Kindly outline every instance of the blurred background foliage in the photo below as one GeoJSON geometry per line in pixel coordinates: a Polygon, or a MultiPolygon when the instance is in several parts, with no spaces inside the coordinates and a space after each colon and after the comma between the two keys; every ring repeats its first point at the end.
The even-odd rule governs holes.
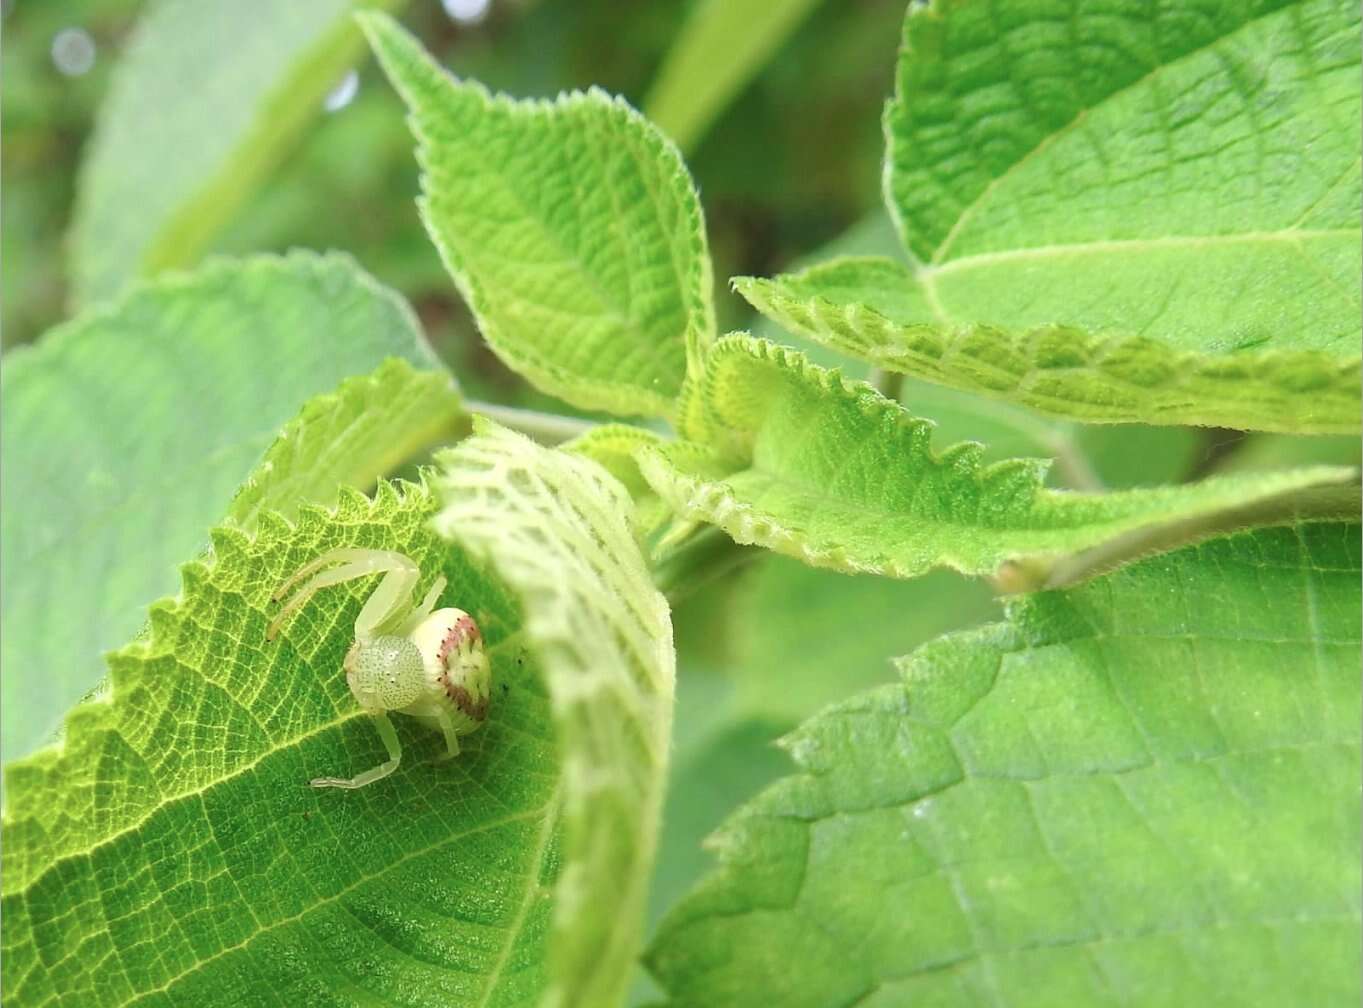
{"type": "MultiPolygon", "coordinates": [[[[879,205],[880,108],[889,90],[903,9],[902,0],[841,0],[812,6],[756,77],[729,102],[686,154],[704,201],[717,276],[772,273],[841,233],[879,205]]],[[[417,170],[399,99],[367,56],[358,65],[358,86],[345,105],[322,112],[268,183],[217,237],[211,251],[227,253],[307,247],[344,249],[415,304],[433,342],[468,388],[507,401],[522,387],[483,347],[416,216],[417,170]]],[[[29,341],[63,317],[68,303],[64,237],[69,226],[79,161],[114,64],[142,6],[141,0],[8,0],[3,22],[3,172],[5,180],[3,326],[7,347],[29,341]]],[[[519,97],[546,96],[595,84],[643,106],[670,46],[697,5],[667,0],[625,5],[616,0],[411,0],[402,17],[448,68],[519,97]]],[[[746,325],[749,313],[737,297],[720,288],[721,324],[731,328],[746,325]]]]}
{"type": "MultiPolygon", "coordinates": [[[[654,95],[665,127],[675,126],[704,205],[715,267],[720,325],[796,342],[750,313],[724,281],[732,275],[768,275],[839,252],[902,254],[880,201],[881,107],[891,88],[905,0],[409,0],[401,17],[449,69],[521,98],[598,85],[645,109],[654,95]],[[728,3],[765,34],[748,61],[722,24],[684,59],[675,54],[691,26],[728,3]],[[699,112],[683,100],[689,90],[706,95],[699,112]]],[[[945,573],[909,582],[842,576],[767,555],[676,606],[680,668],[674,769],[653,903],[655,918],[709,862],[699,842],[731,810],[789,765],[772,740],[826,703],[892,677],[889,659],[940,633],[995,618],[998,609],[987,586],[945,573]]],[[[418,171],[399,99],[366,54],[330,95],[279,166],[211,242],[210,253],[232,254],[297,247],[344,250],[413,304],[432,343],[472,398],[565,412],[564,405],[530,388],[487,351],[417,217],[418,171]]],[[[3,9],[0,170],[3,174],[1,326],[6,351],[33,340],[70,314],[69,234],[79,166],[113,68],[144,5],[140,0],[6,0],[3,9]]],[[[1082,490],[1175,481],[1223,468],[1357,460],[1357,439],[1265,437],[1174,428],[1082,427],[922,383],[908,382],[901,396],[913,413],[937,420],[940,446],[965,438],[986,441],[992,457],[1054,455],[1053,484],[1082,490]]],[[[866,367],[805,346],[820,361],[865,377],[866,367]]]]}

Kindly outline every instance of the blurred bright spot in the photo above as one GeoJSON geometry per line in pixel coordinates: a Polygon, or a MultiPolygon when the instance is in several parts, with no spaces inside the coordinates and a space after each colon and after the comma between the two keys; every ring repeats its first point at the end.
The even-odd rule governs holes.
{"type": "Polygon", "coordinates": [[[61,73],[68,76],[79,76],[88,72],[94,64],[96,53],[96,48],[93,38],[83,28],[66,28],[54,35],[51,47],[51,57],[54,64],[61,73]]]}
{"type": "Polygon", "coordinates": [[[475,24],[483,20],[487,13],[490,6],[491,0],[442,0],[443,7],[450,18],[455,21],[464,24],[475,24]]]}
{"type": "Polygon", "coordinates": [[[326,112],[330,113],[338,111],[350,103],[356,96],[359,84],[358,74],[354,69],[347,73],[324,99],[323,106],[326,112]]]}

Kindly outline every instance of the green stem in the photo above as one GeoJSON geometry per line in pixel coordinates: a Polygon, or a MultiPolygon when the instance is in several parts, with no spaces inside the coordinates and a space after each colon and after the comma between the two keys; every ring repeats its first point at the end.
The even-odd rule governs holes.
{"type": "Polygon", "coordinates": [[[675,604],[722,577],[742,567],[764,552],[756,547],[740,546],[721,530],[713,526],[706,526],[655,563],[653,579],[670,603],[675,604]]]}
{"type": "Polygon", "coordinates": [[[1357,520],[1360,513],[1360,488],[1354,483],[1296,491],[1239,508],[1206,516],[1135,530],[1091,549],[1052,560],[1025,560],[1006,564],[992,579],[997,590],[1007,594],[1057,589],[1072,586],[1141,558],[1249,528],[1321,520],[1357,520]]]}
{"type": "Polygon", "coordinates": [[[544,444],[556,445],[577,437],[599,425],[595,422],[562,415],[513,407],[473,400],[464,403],[469,412],[483,415],[511,429],[527,435],[544,444]]]}

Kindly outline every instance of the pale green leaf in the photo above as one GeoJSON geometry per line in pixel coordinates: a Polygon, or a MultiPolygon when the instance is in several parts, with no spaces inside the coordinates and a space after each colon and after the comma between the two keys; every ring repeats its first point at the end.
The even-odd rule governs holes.
{"type": "Polygon", "coordinates": [[[645,114],[685,151],[690,151],[715,119],[812,10],[818,0],[698,0],[670,49],[644,104],[645,114]]]}
{"type": "Polygon", "coordinates": [[[282,158],[297,135],[322,109],[322,99],[361,53],[361,38],[350,18],[355,9],[368,6],[395,7],[402,0],[257,0],[251,3],[152,0],[119,63],[82,168],[71,241],[74,297],[81,305],[111,297],[133,278],[192,263],[282,158]]]}
{"type": "Polygon", "coordinates": [[[372,14],[361,19],[382,64],[408,106],[423,168],[422,218],[491,348],[509,365],[544,390],[578,406],[628,414],[671,415],[690,361],[694,366],[715,334],[712,280],[702,215],[692,183],[675,147],[625,102],[597,90],[563,95],[553,101],[516,101],[446,75],[412,37],[387,18],[372,14]]]}
{"type": "Polygon", "coordinates": [[[895,97],[887,111],[887,197],[916,264],[846,263],[773,282],[748,281],[743,292],[785,324],[891,368],[1089,421],[1133,420],[1311,432],[1356,430],[1359,422],[1360,234],[1360,44],[1358,8],[1325,0],[1212,0],[1153,9],[1141,0],[1125,0],[1099,8],[1076,0],[989,5],[944,0],[907,15],[895,97]]]}
{"type": "Polygon", "coordinates": [[[488,570],[429,530],[436,502],[424,489],[383,484],[374,502],[348,491],[334,511],[303,507],[294,526],[266,513],[254,538],[231,527],[214,532],[212,554],[185,566],[182,594],[152,607],[150,634],[110,656],[110,695],[73,709],[63,744],[7,766],[5,780],[2,979],[6,1004],[178,1005],[534,1004],[544,982],[552,890],[560,865],[557,799],[560,766],[545,686],[552,656],[524,626],[519,605],[488,570]],[[487,725],[463,739],[459,757],[444,762],[441,737],[408,717],[394,717],[404,749],[402,766],[384,781],[353,792],[309,788],[313,776],[356,773],[384,759],[372,719],[357,706],[341,669],[360,604],[376,586],[372,578],[330,588],[307,605],[273,643],[265,639],[274,589],[296,568],[329,548],[345,545],[401,550],[423,567],[418,598],[438,573],[450,579],[440,603],[466,608],[477,620],[491,656],[494,690],[487,725]]]}
{"type": "Polygon", "coordinates": [[[1016,601],[1006,623],[927,644],[902,664],[903,682],[862,695],[816,717],[785,741],[797,771],[742,809],[714,839],[721,866],[666,918],[648,959],[675,1006],[866,1006],[1242,1006],[1356,1003],[1359,997],[1360,836],[1359,527],[1309,524],[1241,534],[1142,562],[1083,587],[1016,601]]]}
{"type": "Polygon", "coordinates": [[[962,323],[939,324],[913,268],[888,258],[844,258],[774,279],[736,278],[734,288],[767,316],[794,331],[883,368],[1006,399],[1050,415],[1090,421],[1220,425],[1267,430],[1327,433],[1358,429],[1360,388],[1358,362],[1324,350],[1267,350],[1218,353],[1179,349],[1152,337],[1103,334],[1070,325],[1040,325],[1028,328],[962,323]]]}
{"type": "Polygon", "coordinates": [[[661,445],[664,439],[652,431],[623,424],[603,424],[565,443],[563,449],[585,456],[600,465],[626,488],[634,505],[633,511],[635,522],[641,533],[647,534],[657,529],[672,512],[647,482],[639,468],[637,457],[639,451],[645,447],[661,445]]]}
{"type": "MultiPolygon", "coordinates": [[[[0,479],[7,491],[0,517],[0,599],[3,603],[0,754],[7,760],[30,751],[57,725],[61,714],[97,682],[102,653],[127,641],[143,623],[147,604],[174,589],[176,566],[201,548],[235,489],[302,403],[394,355],[425,367],[439,367],[408,307],[343,256],[294,255],[212,263],[200,270],[147,283],[114,304],[56,328],[35,345],[9,354],[0,368],[0,479]]],[[[297,487],[375,474],[397,454],[420,447],[429,417],[414,427],[394,428],[379,457],[331,458],[342,465],[328,474],[318,470],[297,487]]]]}
{"type": "Polygon", "coordinates": [[[973,574],[993,574],[1004,568],[1026,570],[1141,530],[1172,529],[1205,535],[1224,519],[1245,525],[1245,510],[1255,506],[1292,513],[1294,492],[1322,486],[1343,488],[1330,513],[1357,513],[1356,470],[1325,466],[1213,479],[1200,484],[1093,494],[1043,489],[1044,461],[1019,458],[982,466],[982,446],[967,441],[937,455],[930,447],[932,426],[862,384],[814,366],[796,352],[744,336],[729,336],[717,343],[685,406],[706,425],[706,443],[684,442],[640,450],[640,467],[654,489],[684,517],[720,526],[739,543],[755,543],[818,566],[910,578],[938,566],[973,574]]]}
{"type": "MultiPolygon", "coordinates": [[[[468,553],[432,534],[437,502],[424,488],[381,483],[373,501],[346,490],[334,510],[295,506],[293,525],[271,511],[257,511],[254,537],[231,525],[213,533],[213,553],[185,566],[182,595],[153,606],[150,633],[112,656],[109,694],[73,710],[63,744],[6,767],[2,978],[7,1003],[37,1004],[56,996],[83,1004],[604,1004],[632,965],[656,832],[670,723],[673,660],[667,607],[652,586],[620,505],[624,493],[594,464],[500,432],[475,438],[445,456],[447,508],[437,523],[473,545],[468,553]],[[356,705],[340,669],[360,603],[375,587],[372,579],[327,589],[298,614],[275,643],[265,640],[275,586],[309,558],[341,544],[401,550],[426,573],[416,598],[439,572],[451,582],[439,602],[468,608],[482,629],[494,667],[490,720],[446,763],[440,736],[398,716],[404,760],[395,775],[355,792],[317,791],[305,783],[318,774],[351,773],[383,758],[371,721],[356,705]]],[[[289,427],[306,446],[337,426],[324,398],[289,427]]],[[[256,486],[290,475],[277,453],[253,478],[256,486]]]]}
{"type": "Polygon", "coordinates": [[[522,436],[477,419],[476,436],[440,456],[444,505],[434,526],[488,561],[520,599],[525,617],[524,631],[543,654],[562,759],[562,804],[566,841],[553,914],[551,984],[545,1003],[566,1006],[617,1005],[625,990],[642,937],[643,915],[656,844],[670,738],[675,665],[668,605],[653,585],[629,522],[630,500],[624,489],[596,464],[570,453],[541,448],[522,436]]]}
{"type": "MultiPolygon", "coordinates": [[[[1177,480],[1195,468],[1197,453],[1206,446],[1200,431],[1186,427],[1157,427],[1135,424],[1088,424],[1041,414],[1018,403],[898,375],[898,399],[916,415],[931,418],[936,425],[932,444],[942,448],[963,440],[982,441],[986,446],[985,461],[995,461],[1023,454],[1054,456],[1057,463],[1048,478],[1058,485],[1081,490],[1156,484],[1177,480]]],[[[791,267],[796,272],[846,256],[903,258],[904,253],[887,212],[882,207],[791,267]]],[[[782,327],[772,319],[781,315],[764,302],[771,316],[756,315],[750,324],[753,335],[794,346],[821,367],[838,367],[848,377],[870,380],[874,377],[864,346],[857,357],[833,348],[835,340],[817,342],[796,334],[795,326],[782,327]]],[[[768,296],[768,285],[741,277],[734,282],[751,299],[768,296]]],[[[784,291],[793,278],[788,275],[777,282],[784,291]]]]}
{"type": "Polygon", "coordinates": [[[327,504],[335,500],[341,487],[367,488],[394,471],[423,447],[443,438],[452,438],[466,421],[456,383],[447,371],[416,371],[402,359],[388,359],[372,374],[347,379],[333,392],[309,399],[299,415],[285,426],[231,502],[225,520],[250,531],[262,513],[270,511],[291,519],[300,505],[307,503],[327,504]]]}

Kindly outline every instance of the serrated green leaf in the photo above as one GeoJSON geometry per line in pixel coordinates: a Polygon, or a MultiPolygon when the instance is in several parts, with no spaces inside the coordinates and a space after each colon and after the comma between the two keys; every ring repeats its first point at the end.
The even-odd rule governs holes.
{"type": "Polygon", "coordinates": [[[1359,424],[1360,232],[1360,139],[1359,10],[1327,0],[1218,0],[1159,8],[1134,0],[1096,8],[1076,0],[1012,4],[1007,8],[947,0],[907,15],[895,97],[887,111],[887,198],[916,263],[846,262],[770,282],[745,280],[740,288],[758,308],[800,331],[888,367],[1083,420],[1202,424],[1299,432],[1353,432],[1359,424]]]}
{"type": "Polygon", "coordinates": [[[148,6],[119,64],[82,169],[72,234],[74,298],[81,305],[109,298],[133,278],[192,263],[278,162],[303,127],[321,111],[323,97],[358,56],[362,41],[349,16],[359,7],[396,7],[402,0],[268,0],[251,3],[186,4],[175,0],[156,0],[148,6]]]}
{"type": "Polygon", "coordinates": [[[541,646],[549,672],[550,701],[563,753],[562,801],[566,835],[563,876],[555,896],[549,1005],[617,1005],[624,994],[642,938],[643,914],[656,844],[670,739],[675,667],[668,605],[655,589],[629,523],[630,501],[624,489],[593,462],[569,453],[541,448],[521,436],[478,419],[476,436],[442,455],[444,504],[434,527],[488,561],[523,602],[526,633],[541,646]]]}
{"type": "Polygon", "coordinates": [[[394,471],[421,446],[453,434],[464,414],[456,383],[447,371],[417,371],[400,359],[388,359],[372,374],[346,379],[334,392],[315,397],[305,404],[300,414],[285,426],[233,499],[225,520],[249,532],[263,512],[272,512],[292,520],[299,506],[306,503],[324,504],[335,500],[341,487],[367,488],[394,471]]]}
{"type": "MultiPolygon", "coordinates": [[[[111,656],[110,696],[74,709],[63,745],[7,766],[3,882],[5,1003],[31,1004],[57,997],[85,1004],[303,1003],[466,1004],[603,1004],[596,996],[619,988],[637,946],[643,885],[649,876],[670,724],[672,664],[670,623],[619,507],[624,492],[592,463],[492,432],[448,452],[442,484],[449,500],[437,523],[471,544],[471,553],[432,534],[436,500],[423,487],[382,485],[373,501],[347,490],[335,509],[295,508],[296,525],[263,510],[252,538],[232,525],[215,531],[212,555],[185,566],[182,594],[153,607],[150,635],[111,656]],[[319,792],[305,783],[319,773],[347,772],[378,760],[379,740],[350,693],[340,669],[358,607],[374,586],[372,579],[329,589],[295,617],[277,643],[264,640],[275,587],[304,561],[339,544],[401,550],[426,572],[417,596],[439,572],[451,581],[440,603],[465,607],[478,619],[494,666],[489,722],[447,763],[439,737],[399,717],[405,761],[393,776],[356,792],[319,792]]],[[[312,405],[292,428],[307,443],[335,426],[335,414],[312,405]]],[[[285,471],[282,464],[257,472],[257,484],[285,471]]]]}
{"type": "Polygon", "coordinates": [[[876,690],[818,715],[785,742],[799,769],[741,810],[714,840],[721,867],[668,915],[648,956],[649,965],[677,1005],[1008,1005],[1239,1006],[1354,1003],[1359,997],[1360,834],[1359,527],[1319,524],[1260,530],[1150,559],[1077,589],[1015,601],[1007,623],[934,641],[903,662],[904,683],[876,690]]]}
{"type": "MultiPolygon", "coordinates": [[[[983,466],[981,445],[965,442],[936,455],[930,448],[932,426],[863,384],[814,366],[794,351],[738,334],[718,341],[684,407],[706,428],[706,443],[681,442],[640,451],[640,468],[653,487],[681,516],[718,525],[738,542],[759,544],[813,565],[908,578],[939,566],[974,574],[993,574],[1008,564],[1019,568],[1105,544],[1124,534],[1202,519],[1214,530],[1218,516],[1277,501],[1305,488],[1356,483],[1356,471],[1346,467],[1318,467],[1213,479],[1200,484],[1091,494],[1043,489],[1040,482],[1047,463],[1034,459],[1015,459],[983,466]]],[[[1357,497],[1348,497],[1338,514],[1356,513],[1357,497]]]]}
{"type": "Polygon", "coordinates": [[[719,114],[804,19],[819,0],[703,0],[695,5],[683,28],[671,46],[644,105],[647,117],[688,152],[719,114]]]}
{"type": "Polygon", "coordinates": [[[62,744],[7,766],[5,777],[2,982],[6,1004],[77,1003],[85,1005],[297,1004],[532,1003],[543,982],[551,889],[558,871],[558,760],[545,685],[551,660],[526,629],[517,604],[495,576],[428,529],[436,501],[420,487],[396,491],[386,482],[373,502],[349,491],[333,512],[303,507],[294,526],[266,513],[254,538],[230,527],[214,532],[212,556],[186,565],[181,595],[153,606],[150,634],[110,656],[110,696],[74,708],[62,744]],[[361,770],[384,758],[371,720],[357,705],[340,670],[360,604],[375,587],[372,578],[331,588],[300,612],[275,643],[265,639],[273,591],[297,566],[341,544],[403,550],[423,568],[422,591],[439,572],[451,581],[440,601],[465,608],[477,618],[492,660],[494,692],[487,725],[465,739],[458,759],[437,763],[444,743],[410,718],[396,717],[404,763],[391,778],[355,792],[320,791],[307,786],[310,777],[361,770]]]}
{"type": "MultiPolygon", "coordinates": [[[[986,444],[985,461],[996,461],[1025,454],[1055,456],[1056,464],[1049,477],[1056,485],[1082,490],[1157,484],[1179,480],[1194,469],[1206,441],[1200,431],[1187,427],[1159,427],[1131,424],[1086,424],[1040,414],[1020,404],[921,380],[900,376],[897,399],[918,416],[930,417],[936,425],[932,444],[942,448],[966,439],[986,444]]],[[[904,253],[889,216],[882,207],[791,267],[795,273],[836,258],[877,256],[902,259],[904,253]]],[[[855,356],[833,349],[831,341],[820,343],[794,334],[794,327],[783,328],[769,317],[757,313],[750,324],[753,335],[800,349],[818,366],[839,368],[848,378],[872,380],[873,370],[863,355],[855,356]]],[[[1330,458],[1309,460],[1356,465],[1358,460],[1330,458]]],[[[734,281],[751,296],[746,277],[734,281]]],[[[792,278],[788,274],[777,283],[782,286],[792,278]]]]}
{"type": "Polygon", "coordinates": [[[1352,431],[1358,427],[1360,390],[1358,361],[1320,350],[1269,350],[1219,354],[1180,350],[1153,338],[1097,334],[1077,326],[1045,325],[1022,329],[991,325],[938,323],[912,267],[884,258],[847,258],[769,280],[736,277],[733,287],[768,317],[802,334],[886,369],[977,392],[1000,396],[1050,415],[1089,421],[1208,425],[1309,433],[1352,431]]]}
{"type": "MultiPolygon", "coordinates": [[[[8,354],[0,370],[0,479],[8,489],[0,519],[0,598],[3,610],[0,752],[6,761],[30,751],[56,726],[62,714],[98,681],[104,652],[128,640],[145,620],[145,606],[175,588],[175,566],[206,544],[206,533],[280,428],[312,396],[332,390],[345,376],[367,373],[392,355],[426,367],[439,367],[407,305],[342,256],[294,255],[212,263],[196,272],[163,278],[135,289],[116,303],[54,329],[39,344],[8,354]]],[[[396,452],[419,447],[425,426],[396,429],[379,458],[351,458],[326,478],[374,472],[396,452]]]]}
{"type": "Polygon", "coordinates": [[[422,213],[425,224],[490,346],[504,361],[542,389],[578,406],[628,414],[671,415],[689,364],[695,365],[715,334],[711,269],[702,215],[693,186],[675,147],[625,102],[597,90],[561,95],[556,101],[516,101],[446,75],[417,42],[390,19],[373,14],[361,19],[382,65],[408,105],[423,167],[422,213]]]}

